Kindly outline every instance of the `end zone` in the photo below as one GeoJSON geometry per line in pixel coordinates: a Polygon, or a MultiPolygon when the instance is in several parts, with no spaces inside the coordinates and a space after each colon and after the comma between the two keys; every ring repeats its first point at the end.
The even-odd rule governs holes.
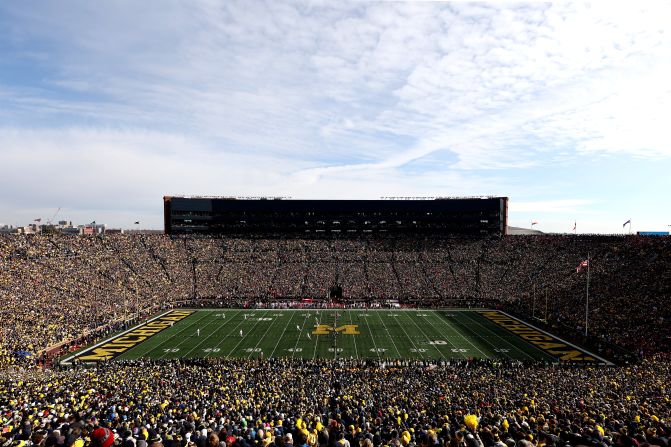
{"type": "Polygon", "coordinates": [[[173,324],[186,318],[194,313],[194,311],[186,310],[173,310],[164,313],[130,329],[105,340],[73,355],[67,357],[60,362],[63,364],[70,364],[74,359],[85,363],[106,361],[117,357],[127,351],[142,343],[146,340],[172,326],[173,324]]]}
{"type": "Polygon", "coordinates": [[[544,352],[545,352],[560,362],[567,362],[581,364],[590,364],[599,363],[612,366],[614,364],[598,356],[532,325],[501,311],[496,311],[489,310],[485,311],[478,311],[479,314],[501,327],[520,337],[544,352]]]}

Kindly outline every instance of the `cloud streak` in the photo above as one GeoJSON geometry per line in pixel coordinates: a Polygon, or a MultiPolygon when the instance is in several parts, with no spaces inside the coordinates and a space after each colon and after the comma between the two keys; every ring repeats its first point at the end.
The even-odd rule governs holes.
{"type": "MultiPolygon", "coordinates": [[[[3,178],[24,184],[14,173],[36,173],[42,184],[57,184],[65,171],[74,190],[97,182],[98,198],[125,195],[133,198],[112,208],[156,206],[156,198],[170,191],[216,193],[312,195],[328,197],[391,195],[388,189],[431,195],[476,194],[508,195],[526,203],[545,201],[564,213],[572,210],[560,201],[577,195],[575,190],[541,200],[525,187],[532,176],[562,166],[593,164],[601,157],[633,157],[667,165],[671,156],[664,114],[671,102],[671,40],[664,21],[671,13],[668,5],[476,4],[467,3],[214,1],[124,2],[101,6],[71,0],[66,8],[54,5],[2,4],[0,12],[0,114],[3,124],[3,178]],[[141,193],[123,186],[128,184],[142,185],[141,193]],[[156,165],[167,174],[158,177],[156,165]]],[[[40,188],[26,185],[16,199],[3,199],[14,207],[67,197],[66,188],[53,188],[43,197],[40,188]]],[[[607,202],[602,192],[594,191],[592,206],[607,202]]]]}

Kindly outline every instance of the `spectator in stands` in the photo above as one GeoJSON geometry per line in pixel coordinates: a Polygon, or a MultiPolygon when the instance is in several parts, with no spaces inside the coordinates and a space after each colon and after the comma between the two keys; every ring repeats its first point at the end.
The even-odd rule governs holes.
{"type": "Polygon", "coordinates": [[[481,305],[514,308],[530,315],[541,316],[565,336],[584,333],[585,272],[576,273],[575,268],[590,253],[590,294],[589,333],[603,341],[616,343],[646,355],[671,350],[671,256],[671,239],[633,236],[512,236],[500,239],[449,239],[414,237],[392,237],[336,239],[248,239],[236,237],[212,237],[172,238],[162,235],[111,235],[96,237],[2,235],[0,245],[0,370],[10,365],[32,365],[45,362],[45,351],[66,341],[66,347],[75,347],[106,335],[166,307],[183,305],[240,307],[260,303],[270,306],[325,296],[330,286],[341,284],[347,301],[376,306],[384,299],[396,298],[403,305],[420,305],[429,307],[481,305]]]}

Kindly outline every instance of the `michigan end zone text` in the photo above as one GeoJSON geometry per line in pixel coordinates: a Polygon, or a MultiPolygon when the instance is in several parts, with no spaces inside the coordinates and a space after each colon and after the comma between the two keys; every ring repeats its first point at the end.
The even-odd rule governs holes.
{"type": "Polygon", "coordinates": [[[98,362],[112,359],[133,348],[153,336],[170,327],[175,323],[184,319],[193,314],[193,311],[183,310],[173,310],[141,325],[130,331],[121,334],[99,345],[94,346],[75,355],[73,358],[82,362],[98,362]]]}
{"type": "Polygon", "coordinates": [[[491,321],[517,335],[538,348],[550,355],[559,361],[581,363],[609,363],[597,357],[562,340],[508,315],[498,311],[479,311],[480,314],[491,321]]]}

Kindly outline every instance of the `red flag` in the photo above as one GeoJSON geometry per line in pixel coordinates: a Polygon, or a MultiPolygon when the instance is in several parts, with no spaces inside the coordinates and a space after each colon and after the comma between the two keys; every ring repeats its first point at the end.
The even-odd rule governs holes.
{"type": "Polygon", "coordinates": [[[580,272],[581,269],[585,267],[588,267],[589,263],[589,261],[587,260],[585,260],[581,262],[580,263],[576,268],[576,272],[580,272]]]}

